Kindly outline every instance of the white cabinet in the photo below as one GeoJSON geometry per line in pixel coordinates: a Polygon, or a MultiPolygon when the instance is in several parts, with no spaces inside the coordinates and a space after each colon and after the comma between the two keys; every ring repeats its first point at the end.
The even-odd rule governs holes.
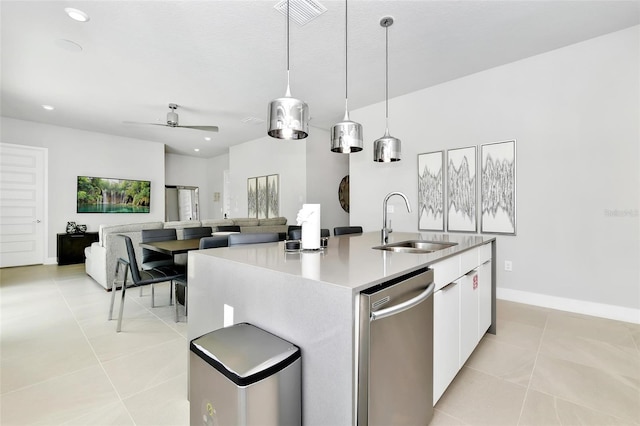
{"type": "Polygon", "coordinates": [[[434,293],[434,318],[438,318],[434,323],[433,337],[434,341],[433,348],[433,379],[434,383],[433,398],[434,405],[444,392],[459,370],[459,345],[460,309],[459,305],[460,291],[460,283],[456,281],[434,293]]]}
{"type": "Polygon", "coordinates": [[[435,263],[429,267],[434,271],[434,281],[435,287],[434,291],[437,291],[446,285],[456,280],[461,276],[460,271],[460,256],[454,256],[435,263]]]}
{"type": "Polygon", "coordinates": [[[479,327],[479,275],[477,270],[473,269],[460,279],[460,344],[459,367],[462,367],[477,345],[479,341],[478,331],[479,327]]]}
{"type": "Polygon", "coordinates": [[[434,358],[434,379],[433,402],[436,403],[469,357],[491,324],[492,298],[492,278],[491,274],[492,244],[488,244],[466,251],[456,256],[434,263],[430,266],[434,271],[435,292],[434,297],[434,358]]]}

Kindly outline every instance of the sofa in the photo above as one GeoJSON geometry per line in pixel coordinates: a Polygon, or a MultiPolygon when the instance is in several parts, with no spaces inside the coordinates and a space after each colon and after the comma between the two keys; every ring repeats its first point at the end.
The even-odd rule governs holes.
{"type": "Polygon", "coordinates": [[[189,227],[211,226],[214,232],[218,226],[239,226],[242,233],[269,232],[274,232],[286,235],[288,231],[287,218],[283,217],[265,219],[237,218],[215,219],[196,221],[147,222],[117,225],[99,225],[99,240],[85,249],[85,269],[87,274],[106,289],[110,289],[112,283],[115,277],[116,266],[118,258],[127,258],[126,248],[122,238],[118,237],[119,233],[126,235],[132,239],[138,261],[142,258],[142,250],[139,244],[141,240],[141,230],[146,229],[155,229],[172,228],[176,229],[178,239],[183,239],[183,229],[189,227]]]}

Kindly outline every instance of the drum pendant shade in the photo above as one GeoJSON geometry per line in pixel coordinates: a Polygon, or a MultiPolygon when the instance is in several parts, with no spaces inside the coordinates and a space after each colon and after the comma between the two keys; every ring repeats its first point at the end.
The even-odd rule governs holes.
{"type": "Polygon", "coordinates": [[[305,102],[289,96],[285,96],[271,101],[268,108],[268,116],[269,124],[268,135],[275,138],[292,140],[303,139],[308,136],[308,107],[305,102]]]}
{"type": "Polygon", "coordinates": [[[331,130],[331,150],[332,152],[349,154],[347,153],[362,151],[363,145],[362,126],[358,123],[350,120],[347,113],[344,118],[344,120],[334,125],[331,130]]]}
{"type": "Polygon", "coordinates": [[[379,162],[391,162],[400,161],[401,157],[401,141],[397,138],[390,136],[387,129],[384,136],[374,141],[374,161],[379,162]]]}

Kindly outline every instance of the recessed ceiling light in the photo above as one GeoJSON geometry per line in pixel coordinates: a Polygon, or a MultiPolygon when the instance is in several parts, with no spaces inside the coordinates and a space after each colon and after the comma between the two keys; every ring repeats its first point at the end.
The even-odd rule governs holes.
{"type": "Polygon", "coordinates": [[[211,137],[207,137],[209,136],[205,137],[204,136],[204,140],[209,141],[211,141],[211,137]]]}
{"type": "Polygon", "coordinates": [[[80,52],[83,50],[82,46],[77,43],[70,40],[64,39],[57,39],[55,42],[56,45],[61,48],[70,52],[74,52],[75,53],[80,52]]]}
{"type": "Polygon", "coordinates": [[[73,8],[65,8],[64,10],[70,18],[80,22],[86,22],[90,20],[89,16],[84,12],[80,10],[73,8]]]}
{"type": "Polygon", "coordinates": [[[42,104],[42,108],[48,111],[50,111],[54,110],[54,107],[53,106],[44,104],[43,106],[42,104]]]}
{"type": "Polygon", "coordinates": [[[195,148],[194,150],[195,152],[199,152],[201,150],[199,148],[195,148]]]}

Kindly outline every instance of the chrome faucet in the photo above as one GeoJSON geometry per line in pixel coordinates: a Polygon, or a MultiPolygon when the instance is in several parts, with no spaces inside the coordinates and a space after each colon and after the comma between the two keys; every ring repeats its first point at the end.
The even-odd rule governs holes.
{"type": "Polygon", "coordinates": [[[411,210],[409,201],[406,195],[401,192],[391,192],[385,196],[383,203],[383,227],[381,231],[381,244],[388,244],[388,237],[393,230],[387,226],[387,205],[389,198],[395,195],[401,196],[404,200],[408,211],[410,214],[411,210]]]}

